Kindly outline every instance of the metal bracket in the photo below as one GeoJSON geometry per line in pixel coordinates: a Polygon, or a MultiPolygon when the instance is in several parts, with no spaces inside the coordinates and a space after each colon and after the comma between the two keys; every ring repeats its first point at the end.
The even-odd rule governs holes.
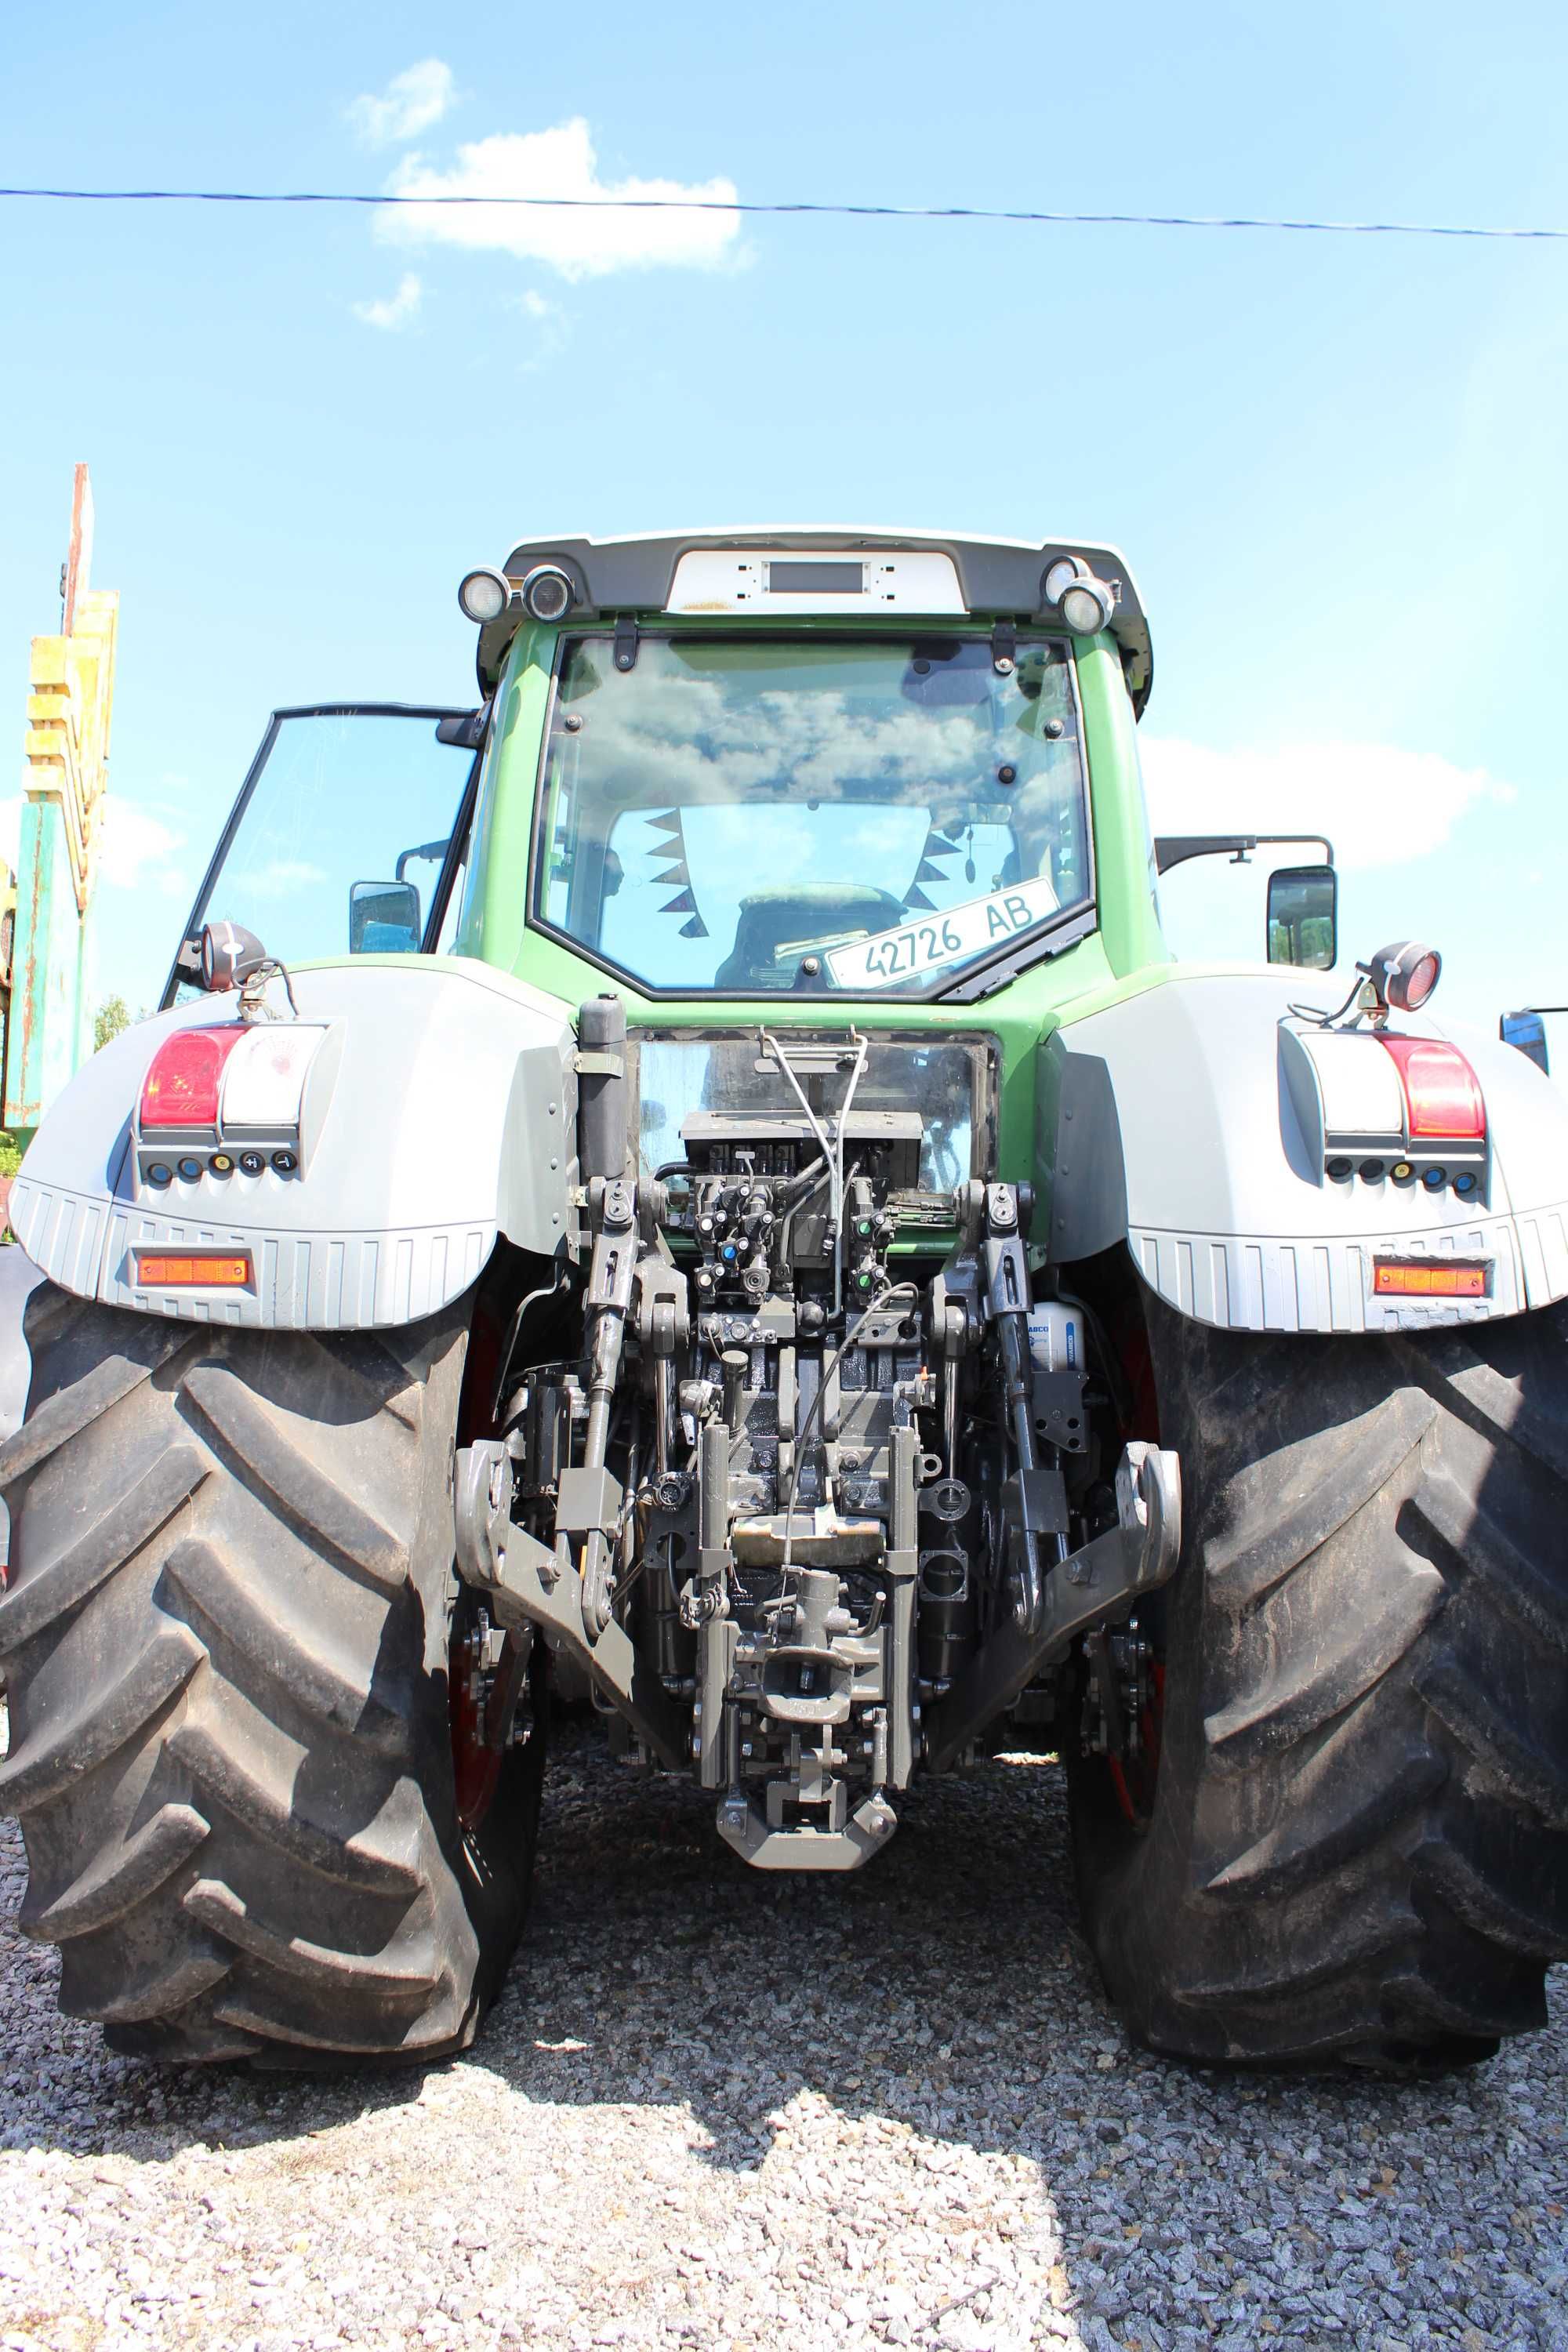
{"type": "Polygon", "coordinates": [[[763,1810],[737,1790],[720,1801],[716,1823],[722,1837],[753,1867],[768,1870],[841,1872],[856,1868],[886,1843],[897,1825],[897,1816],[879,1790],[868,1797],[835,1828],[806,1825],[772,1826],[763,1810]]]}
{"type": "Polygon", "coordinates": [[[1006,1709],[1047,1663],[1078,1633],[1130,1607],[1141,1595],[1167,1582],[1179,1563],[1182,1527],[1180,1465],[1176,1454],[1135,1441],[1126,1447],[1115,1483],[1120,1523],[1054,1565],[1045,1582],[1041,1621],[1027,1633],[1012,1622],[1003,1622],[977,1654],[951,1693],[929,1710],[926,1760],[932,1770],[947,1769],[991,1721],[1006,1709]]]}
{"type": "Polygon", "coordinates": [[[437,723],[437,740],[445,745],[477,751],[482,745],[491,715],[492,704],[488,700],[476,709],[467,712],[448,715],[437,723]]]}
{"type": "Polygon", "coordinates": [[[636,1266],[636,1305],[637,1335],[644,1350],[654,1357],[669,1357],[690,1343],[690,1324],[689,1282],[685,1272],[649,1255],[636,1266]]]}
{"type": "Polygon", "coordinates": [[[1085,1382],[1082,1368],[1051,1372],[1033,1369],[1031,1382],[1031,1412],[1037,1432],[1046,1443],[1069,1454],[1084,1454],[1087,1450],[1082,1398],[1085,1382]]]}
{"type": "Polygon", "coordinates": [[[991,641],[991,648],[994,670],[1000,676],[1009,676],[1016,667],[1016,625],[1011,618],[998,618],[994,624],[991,641]]]}
{"type": "Polygon", "coordinates": [[[1065,1479],[1058,1468],[1036,1465],[1015,1473],[1005,1481],[1001,1496],[1004,1522],[1009,1533],[1023,1540],[1029,1535],[1066,1534],[1069,1529],[1065,1479]]]}
{"type": "Polygon", "coordinates": [[[556,1531],[578,1541],[593,1531],[602,1532],[609,1540],[614,1538],[620,1526],[624,1489],[606,1466],[565,1467],[559,1474],[555,1522],[556,1531]]]}
{"type": "Polygon", "coordinates": [[[635,667],[638,648],[638,630],[635,615],[623,614],[616,617],[614,633],[614,663],[618,672],[628,672],[635,667]]]}
{"type": "Polygon", "coordinates": [[[552,1647],[566,1653],[588,1675],[596,1692],[616,1708],[668,1769],[679,1769],[685,1761],[683,1728],[676,1705],[650,1670],[641,1661],[624,1628],[613,1620],[591,1643],[584,1626],[581,1590],[576,1577],[562,1576],[553,1552],[510,1519],[513,1468],[503,1444],[486,1439],[457,1453],[454,1508],[457,1562],[462,1577],[484,1594],[494,1622],[504,1628],[537,1627],[552,1647]]]}

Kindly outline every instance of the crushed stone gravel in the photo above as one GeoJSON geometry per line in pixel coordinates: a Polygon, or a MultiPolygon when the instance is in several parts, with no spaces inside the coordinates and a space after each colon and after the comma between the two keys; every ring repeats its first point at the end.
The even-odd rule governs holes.
{"type": "Polygon", "coordinates": [[[1260,2347],[1568,2348],[1568,1971],[1554,1976],[1551,2028],[1469,2074],[1409,2083],[1284,2081],[1186,2072],[1131,2050],[1106,2006],[1074,1919],[1059,1771],[1041,1759],[1005,1759],[910,1792],[888,1853],[848,1881],[774,1880],[741,1866],[714,1835],[710,1803],[679,1783],[630,1777],[578,1728],[552,1766],[534,1927],[478,2046],[458,2063],[368,2077],[154,2069],[107,2054],[95,2030],[56,2015],[57,1956],[16,1931],[25,1870],[15,1824],[0,1824],[0,2344],[5,2352],[94,2352],[142,2346],[291,2352],[311,2347],[655,2347],[743,2352],[910,2345],[931,2352],[1192,2352],[1260,2347]]]}

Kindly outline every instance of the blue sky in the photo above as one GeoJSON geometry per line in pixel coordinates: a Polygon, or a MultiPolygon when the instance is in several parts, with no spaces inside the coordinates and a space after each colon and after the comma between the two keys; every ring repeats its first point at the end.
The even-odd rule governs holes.
{"type": "MultiPolygon", "coordinates": [[[[1446,1010],[1490,1024],[1502,1004],[1568,997],[1559,694],[1568,505],[1568,246],[964,224],[511,214],[503,245],[448,241],[497,217],[273,210],[6,205],[0,219],[0,706],[19,748],[28,635],[51,626],[72,462],[90,460],[98,501],[97,583],[122,592],[113,832],[100,905],[99,988],[152,1001],[201,865],[271,706],[344,695],[466,701],[473,645],[453,599],[458,576],[537,530],[632,530],[698,521],[833,519],[1110,538],[1126,550],[1152,619],[1157,673],[1144,749],[1158,825],[1329,829],[1344,868],[1343,937],[1354,953],[1412,931],[1444,948],[1446,1010]]],[[[68,13],[7,10],[0,90],[0,177],[8,183],[350,187],[710,185],[739,196],[1568,224],[1568,151],[1560,134],[1568,13],[1546,6],[1142,5],[1109,9],[860,5],[449,12],[419,5],[112,8],[87,0],[68,13]]],[[[1170,892],[1179,945],[1253,952],[1259,881],[1222,868],[1170,892]]]]}

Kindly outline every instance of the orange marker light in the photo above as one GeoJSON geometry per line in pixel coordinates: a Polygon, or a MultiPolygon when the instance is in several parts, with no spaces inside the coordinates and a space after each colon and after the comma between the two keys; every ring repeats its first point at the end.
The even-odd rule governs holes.
{"type": "Polygon", "coordinates": [[[1386,1297],[1441,1297],[1477,1298],[1490,1297],[1490,1266],[1486,1264],[1379,1259],[1374,1261],[1373,1295],[1386,1297]]]}
{"type": "Polygon", "coordinates": [[[248,1255],[186,1254],[153,1254],[138,1252],[137,1256],[137,1286],[145,1288],[201,1286],[236,1288],[248,1286],[251,1278],[251,1262],[248,1255]]]}

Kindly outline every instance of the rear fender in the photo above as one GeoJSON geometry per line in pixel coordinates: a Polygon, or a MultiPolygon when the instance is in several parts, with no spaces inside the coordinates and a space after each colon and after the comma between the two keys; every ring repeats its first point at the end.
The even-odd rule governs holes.
{"type": "MultiPolygon", "coordinates": [[[[229,1324],[329,1330],[401,1325],[435,1312],[475,1282],[502,1234],[522,1249],[552,1255],[567,1244],[575,1169],[575,1042],[568,1006],[472,959],[411,957],[308,968],[292,975],[300,1019],[325,1030],[305,1084],[299,1171],[201,1175],[155,1191],[138,1171],[133,1123],[145,1074],[159,1045],[171,1032],[236,1020],[234,994],[201,997],[127,1031],[79,1070],[41,1124],[12,1191],[10,1218],[20,1244],[46,1276],[76,1295],[151,1313],[229,1324]],[[253,1277],[244,1290],[164,1292],[138,1286],[138,1251],[247,1251],[253,1277]]],[[[278,982],[270,1001],[287,1012],[278,982]]]]}
{"type": "MultiPolygon", "coordinates": [[[[1485,1094],[1489,1134],[1476,1194],[1327,1177],[1324,1109],[1291,1002],[1331,1003],[1335,992],[1316,973],[1242,969],[1184,973],[1056,1032],[1041,1047],[1037,1099],[1038,1176],[1049,1202],[1048,1245],[1052,1260],[1073,1262],[1125,1241],[1144,1280],[1181,1313],[1222,1328],[1356,1333],[1466,1323],[1534,1308],[1568,1294],[1568,1099],[1526,1057],[1486,1036],[1412,1016],[1396,1021],[1403,1034],[1451,1037],[1468,1057],[1485,1094]],[[1489,1295],[1477,1300],[1381,1297],[1373,1292],[1373,1265],[1379,1255],[1422,1261],[1458,1258],[1484,1265],[1489,1295]]],[[[1391,1062],[1368,1031],[1346,1037],[1347,1048],[1391,1062]]]]}

